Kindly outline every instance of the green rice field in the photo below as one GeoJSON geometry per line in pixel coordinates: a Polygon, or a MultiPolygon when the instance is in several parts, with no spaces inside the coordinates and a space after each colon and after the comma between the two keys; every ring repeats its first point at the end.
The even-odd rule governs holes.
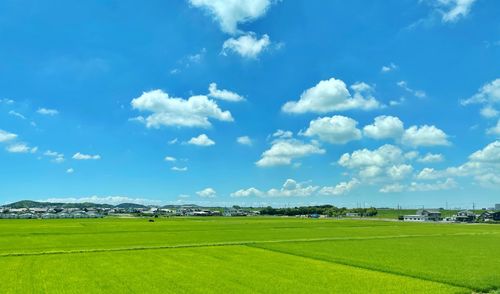
{"type": "Polygon", "coordinates": [[[454,224],[406,223],[391,221],[281,218],[250,217],[246,218],[161,218],[151,222],[143,218],[66,219],[62,220],[0,220],[0,293],[270,293],[498,293],[500,286],[500,226],[483,224],[454,224]]]}

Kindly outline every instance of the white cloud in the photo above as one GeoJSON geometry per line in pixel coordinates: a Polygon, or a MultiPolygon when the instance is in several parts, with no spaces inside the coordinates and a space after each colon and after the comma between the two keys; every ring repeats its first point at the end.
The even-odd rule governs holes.
{"type": "Polygon", "coordinates": [[[208,96],[212,98],[228,101],[233,102],[237,102],[245,100],[244,97],[234,92],[224,89],[218,89],[216,83],[211,83],[209,86],[209,92],[208,96]]]}
{"type": "Polygon", "coordinates": [[[434,0],[434,5],[438,12],[442,13],[442,22],[455,22],[462,18],[464,18],[468,15],[470,11],[472,6],[476,0],[434,0]]]}
{"type": "Polygon", "coordinates": [[[412,126],[404,131],[402,139],[402,143],[406,145],[415,147],[422,146],[447,146],[451,144],[448,140],[448,136],[445,132],[439,129],[434,126],[424,125],[422,126],[412,126]]]}
{"type": "Polygon", "coordinates": [[[293,133],[291,131],[287,131],[279,129],[274,133],[273,132],[272,137],[284,139],[291,138],[293,137],[293,133]]]}
{"type": "Polygon", "coordinates": [[[8,114],[24,120],[26,119],[26,117],[20,113],[19,113],[15,111],[12,110],[8,112],[8,114]]]}
{"type": "Polygon", "coordinates": [[[399,67],[398,66],[391,62],[390,64],[383,66],[382,65],[381,72],[383,73],[387,73],[395,70],[399,67]]]}
{"type": "Polygon", "coordinates": [[[394,165],[388,168],[387,170],[387,174],[391,179],[396,180],[401,180],[407,177],[413,171],[413,167],[411,165],[405,164],[401,164],[399,165],[394,165]]]}
{"type": "Polygon", "coordinates": [[[179,167],[175,166],[171,168],[172,171],[183,172],[184,172],[188,171],[188,167],[179,167]]]}
{"type": "Polygon", "coordinates": [[[265,194],[261,191],[253,187],[246,189],[241,189],[235,192],[231,193],[231,197],[238,198],[249,197],[253,196],[257,196],[259,197],[264,195],[265,194]]]}
{"type": "Polygon", "coordinates": [[[488,83],[487,83],[480,88],[476,94],[469,98],[461,101],[462,105],[479,104],[485,104],[481,111],[481,115],[488,118],[492,118],[498,115],[498,111],[492,106],[500,103],[500,78],[498,78],[488,83]]]}
{"type": "Polygon", "coordinates": [[[222,121],[230,122],[234,120],[230,112],[221,110],[215,101],[211,100],[206,96],[201,95],[197,96],[193,96],[186,100],[181,98],[175,98],[171,97],[166,93],[161,90],[152,90],[154,91],[145,92],[139,97],[132,100],[131,104],[133,108],[142,111],[148,111],[153,113],[145,118],[146,127],[152,127],[157,128],[161,126],[194,127],[202,127],[206,128],[211,126],[210,118],[222,121]]]}
{"type": "Polygon", "coordinates": [[[287,179],[283,185],[279,190],[274,188],[267,191],[267,196],[272,197],[306,197],[311,195],[318,190],[318,186],[307,185],[306,187],[303,183],[298,183],[292,179],[287,179]]]}
{"type": "Polygon", "coordinates": [[[350,87],[354,92],[353,97],[342,80],[331,78],[331,79],[321,81],[313,87],[308,89],[302,93],[298,101],[290,101],[285,103],[281,110],[288,113],[305,113],[309,112],[318,113],[324,113],[336,111],[342,111],[354,109],[369,110],[375,109],[381,107],[380,103],[372,96],[373,88],[365,83],[356,83],[350,87]]]}
{"type": "Polygon", "coordinates": [[[209,138],[206,134],[201,134],[197,137],[194,137],[190,139],[187,143],[193,145],[208,147],[209,146],[215,145],[215,142],[209,138]]]}
{"type": "Polygon", "coordinates": [[[169,140],[167,143],[170,145],[176,144],[178,141],[178,139],[176,138],[169,140]]]}
{"type": "Polygon", "coordinates": [[[308,129],[302,134],[310,137],[317,136],[320,140],[335,144],[344,144],[350,141],[357,140],[361,139],[361,131],[356,127],[358,122],[348,117],[338,115],[334,115],[336,116],[318,118],[310,122],[308,129]]]}
{"type": "Polygon", "coordinates": [[[500,141],[496,141],[489,144],[483,149],[475,152],[468,157],[472,161],[491,163],[500,163],[500,141]]]}
{"type": "Polygon", "coordinates": [[[216,196],[216,191],[212,188],[209,187],[195,193],[197,194],[197,195],[203,198],[215,198],[216,196]]]}
{"type": "Polygon", "coordinates": [[[319,192],[319,194],[324,195],[332,196],[343,195],[348,193],[353,189],[360,184],[359,180],[355,178],[354,178],[347,182],[344,182],[346,181],[340,183],[335,186],[326,186],[322,188],[319,192]]]}
{"type": "Polygon", "coordinates": [[[1,143],[13,140],[17,138],[18,136],[16,134],[10,133],[1,129],[0,130],[0,143],[1,143]]]}
{"type": "Polygon", "coordinates": [[[416,178],[420,180],[431,180],[440,178],[445,177],[445,173],[438,171],[433,168],[423,168],[416,176],[416,178]]]}
{"type": "Polygon", "coordinates": [[[343,154],[338,161],[338,164],[349,169],[364,168],[372,166],[383,167],[396,164],[402,163],[405,159],[401,149],[397,147],[392,145],[386,144],[374,150],[363,149],[354,151],[351,154],[347,153],[343,154]]]}
{"type": "Polygon", "coordinates": [[[70,174],[74,173],[74,169],[72,168],[68,168],[66,171],[66,173],[70,174]]]}
{"type": "Polygon", "coordinates": [[[78,152],[74,154],[72,158],[76,160],[100,160],[101,158],[101,156],[99,155],[91,155],[83,154],[79,152],[78,152]]]}
{"type": "Polygon", "coordinates": [[[418,179],[434,179],[452,177],[472,177],[481,185],[489,187],[492,182],[488,180],[494,181],[495,177],[491,177],[489,174],[496,175],[500,169],[500,141],[494,141],[483,148],[473,153],[469,157],[469,161],[459,166],[453,167],[449,167],[444,170],[435,170],[431,168],[425,168],[415,177],[418,179]]]}
{"type": "Polygon", "coordinates": [[[64,162],[65,158],[64,159],[64,154],[59,153],[54,151],[47,150],[43,155],[49,157],[51,157],[53,162],[60,163],[64,162]]]}
{"type": "Polygon", "coordinates": [[[418,162],[425,163],[432,163],[441,162],[444,160],[444,156],[441,154],[437,154],[427,153],[426,155],[417,159],[418,162]]]}
{"type": "Polygon", "coordinates": [[[117,205],[123,203],[131,203],[147,205],[158,205],[162,202],[158,200],[147,199],[143,198],[134,198],[123,196],[103,196],[105,197],[97,196],[90,196],[88,197],[77,197],[55,198],[50,198],[39,201],[45,202],[64,203],[83,203],[88,202],[92,203],[105,204],[117,205]]]}
{"type": "Polygon", "coordinates": [[[5,104],[10,105],[14,104],[15,101],[11,99],[3,98],[4,99],[0,99],[0,103],[1,103],[5,104]]]}
{"type": "Polygon", "coordinates": [[[290,165],[294,159],[316,154],[324,154],[325,150],[320,148],[316,143],[305,143],[302,141],[293,138],[283,137],[287,132],[282,131],[279,138],[273,141],[271,147],[269,149],[262,153],[261,159],[256,162],[256,165],[260,167],[268,167],[282,165],[290,165]]]}
{"type": "Polygon", "coordinates": [[[494,108],[490,105],[485,105],[480,111],[481,116],[485,117],[486,118],[493,118],[499,115],[499,111],[494,108]]]}
{"type": "Polygon", "coordinates": [[[240,55],[241,57],[253,59],[257,58],[257,57],[272,44],[269,37],[266,33],[259,39],[252,33],[247,33],[244,35],[242,35],[236,38],[230,38],[226,40],[223,44],[222,49],[222,54],[226,55],[231,52],[240,55]]]}
{"type": "Polygon", "coordinates": [[[165,161],[170,162],[175,162],[176,160],[176,158],[171,156],[166,156],[164,159],[165,161]]]}
{"type": "Polygon", "coordinates": [[[413,95],[418,98],[424,98],[427,96],[425,92],[422,90],[415,90],[408,87],[408,83],[405,81],[399,81],[397,84],[397,85],[413,95]]]}
{"type": "Polygon", "coordinates": [[[231,34],[235,34],[239,32],[238,25],[243,23],[250,22],[259,18],[265,14],[274,1],[268,0],[188,0],[192,5],[199,8],[203,8],[211,14],[215,21],[219,23],[222,31],[231,34]]]}
{"type": "Polygon", "coordinates": [[[408,185],[404,185],[399,183],[391,184],[382,187],[379,191],[383,193],[397,193],[406,191],[411,192],[420,192],[437,191],[448,190],[452,189],[457,188],[458,185],[455,180],[451,178],[447,178],[446,180],[442,181],[438,181],[431,183],[412,182],[408,185]]]}
{"type": "Polygon", "coordinates": [[[24,143],[16,143],[14,144],[10,145],[5,149],[9,152],[12,153],[35,153],[38,151],[38,147],[31,147],[24,143]]]}
{"type": "Polygon", "coordinates": [[[438,181],[434,183],[426,183],[412,182],[407,189],[411,192],[420,192],[433,191],[437,191],[448,190],[456,188],[458,186],[455,180],[451,178],[448,178],[444,181],[438,181]]]}
{"type": "Polygon", "coordinates": [[[373,124],[365,126],[363,129],[363,132],[365,136],[375,139],[386,139],[390,138],[397,139],[401,137],[404,132],[404,125],[402,121],[398,117],[381,115],[375,118],[373,124]]]}
{"type": "Polygon", "coordinates": [[[38,113],[43,115],[52,116],[59,114],[59,112],[58,111],[54,109],[40,108],[37,110],[37,114],[38,113]]]}
{"type": "Polygon", "coordinates": [[[500,136],[500,118],[497,122],[496,126],[490,127],[492,128],[487,129],[487,134],[495,135],[500,136]]]}
{"type": "Polygon", "coordinates": [[[240,136],[242,137],[238,137],[236,141],[240,144],[243,145],[251,146],[253,143],[250,137],[246,136],[240,136]]]}
{"type": "Polygon", "coordinates": [[[405,190],[405,186],[399,183],[394,183],[396,184],[390,184],[383,186],[380,190],[379,188],[379,192],[384,193],[397,193],[402,192],[405,190]]]}

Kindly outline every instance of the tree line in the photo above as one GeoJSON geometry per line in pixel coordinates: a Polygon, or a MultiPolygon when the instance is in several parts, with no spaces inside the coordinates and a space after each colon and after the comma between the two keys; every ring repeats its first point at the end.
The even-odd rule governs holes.
{"type": "Polygon", "coordinates": [[[373,207],[367,208],[355,208],[349,209],[345,207],[336,207],[332,205],[322,205],[318,206],[308,206],[288,208],[274,208],[269,206],[261,210],[260,213],[262,215],[280,215],[284,216],[311,215],[315,214],[322,215],[326,215],[332,217],[337,217],[344,216],[348,213],[357,213],[361,216],[374,216],[378,214],[377,209],[373,207]]]}

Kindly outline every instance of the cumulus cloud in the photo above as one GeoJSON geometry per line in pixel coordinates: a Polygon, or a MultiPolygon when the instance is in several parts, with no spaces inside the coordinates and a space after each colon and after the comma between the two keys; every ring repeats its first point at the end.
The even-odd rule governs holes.
{"type": "Polygon", "coordinates": [[[489,118],[493,118],[497,116],[499,112],[495,107],[495,105],[500,104],[500,77],[482,86],[478,91],[478,92],[471,97],[467,99],[463,99],[461,102],[462,105],[479,104],[483,104],[484,106],[479,113],[484,117],[489,118]]]}
{"type": "Polygon", "coordinates": [[[68,168],[66,171],[66,173],[70,174],[74,173],[74,169],[72,168],[68,168]]]}
{"type": "Polygon", "coordinates": [[[241,189],[235,192],[231,193],[231,197],[235,198],[258,197],[307,197],[317,195],[335,196],[347,194],[361,183],[356,179],[354,178],[349,181],[339,183],[335,186],[326,186],[321,188],[318,186],[311,185],[307,183],[300,183],[292,179],[287,179],[280,188],[272,188],[266,191],[260,190],[254,187],[246,189],[241,189]]]}
{"type": "Polygon", "coordinates": [[[391,184],[382,187],[379,191],[383,193],[393,193],[406,192],[404,191],[411,192],[420,192],[437,191],[448,190],[453,189],[459,187],[455,180],[451,178],[448,178],[443,181],[439,180],[435,182],[431,183],[425,182],[412,182],[408,185],[404,185],[399,183],[391,184]]]}
{"type": "Polygon", "coordinates": [[[188,167],[179,167],[175,166],[170,168],[172,169],[170,170],[180,172],[184,172],[188,171],[188,167]]]}
{"type": "Polygon", "coordinates": [[[401,165],[396,165],[390,166],[387,170],[387,175],[394,180],[400,180],[405,178],[410,174],[412,173],[413,169],[412,165],[406,164],[399,164],[401,165]]]}
{"type": "Polygon", "coordinates": [[[12,133],[5,131],[1,129],[0,130],[0,143],[7,142],[16,139],[18,137],[17,134],[12,133]]]}
{"type": "Polygon", "coordinates": [[[195,193],[200,197],[205,198],[215,198],[216,196],[216,191],[212,188],[209,187],[195,193]]]}
{"type": "Polygon", "coordinates": [[[132,100],[131,104],[133,108],[141,111],[145,111],[153,113],[144,119],[147,127],[157,128],[161,126],[194,127],[201,127],[206,128],[211,126],[209,119],[213,119],[228,122],[234,121],[230,111],[222,111],[219,107],[216,102],[203,95],[193,96],[186,100],[181,98],[177,98],[171,97],[166,93],[161,90],[152,90],[154,91],[145,92],[139,97],[132,100]]]}
{"type": "Polygon", "coordinates": [[[402,121],[398,117],[382,115],[375,118],[373,124],[365,126],[363,129],[363,132],[365,136],[375,139],[390,139],[388,138],[396,139],[400,138],[404,132],[404,126],[402,121]]]}
{"type": "Polygon", "coordinates": [[[338,161],[338,164],[344,167],[351,169],[359,168],[363,168],[371,166],[384,167],[389,165],[398,164],[404,161],[404,158],[402,150],[394,145],[386,144],[374,150],[364,149],[357,150],[351,153],[344,153],[338,161]]]}
{"type": "Polygon", "coordinates": [[[436,154],[428,153],[422,157],[418,158],[417,161],[423,163],[432,163],[441,162],[444,160],[444,156],[441,154],[436,154]]]}
{"type": "Polygon", "coordinates": [[[16,143],[6,147],[6,150],[11,153],[35,153],[38,151],[38,147],[31,147],[24,143],[16,143]]]}
{"type": "Polygon", "coordinates": [[[271,44],[270,37],[265,33],[261,38],[257,38],[254,33],[247,33],[244,35],[242,35],[236,38],[230,38],[226,40],[223,44],[222,49],[222,54],[226,55],[229,53],[235,53],[245,58],[255,59],[264,51],[269,48],[271,44]]]}
{"type": "Polygon", "coordinates": [[[72,158],[76,160],[100,160],[101,158],[101,156],[97,154],[98,155],[93,155],[83,154],[79,152],[78,152],[74,154],[72,158]]]}
{"type": "Polygon", "coordinates": [[[381,104],[372,96],[373,88],[365,83],[357,83],[351,86],[354,93],[352,97],[346,85],[342,80],[331,78],[331,79],[321,81],[313,87],[308,89],[302,93],[298,101],[290,101],[285,103],[281,110],[288,113],[297,113],[297,114],[310,112],[317,113],[324,113],[336,111],[342,111],[354,109],[369,110],[380,108],[381,104]]]}
{"type": "Polygon", "coordinates": [[[224,89],[218,89],[216,83],[211,83],[209,86],[209,92],[208,96],[212,98],[217,99],[233,102],[237,102],[245,100],[244,97],[234,92],[224,89]]]}
{"type": "Polygon", "coordinates": [[[364,149],[356,150],[351,153],[344,153],[337,162],[341,166],[347,168],[356,172],[361,180],[371,183],[375,182],[401,180],[406,178],[412,173],[413,169],[412,165],[405,163],[408,159],[400,148],[393,145],[386,144],[374,150],[364,149]]]}
{"type": "Polygon", "coordinates": [[[442,170],[437,170],[430,168],[424,168],[416,177],[417,179],[428,180],[441,178],[464,177],[473,177],[478,184],[489,187],[493,178],[489,175],[496,175],[500,169],[500,141],[494,141],[486,146],[482,149],[476,151],[469,156],[468,161],[461,165],[449,167],[442,170]]]}
{"type": "Polygon", "coordinates": [[[487,134],[496,135],[496,136],[500,136],[500,118],[497,122],[496,126],[490,127],[492,128],[487,129],[487,134]]]}
{"type": "Polygon", "coordinates": [[[397,193],[402,192],[405,190],[405,186],[399,183],[393,183],[395,184],[390,184],[386,185],[379,189],[379,192],[384,193],[397,193]]]}
{"type": "Polygon", "coordinates": [[[249,22],[257,19],[265,15],[270,6],[275,1],[269,0],[188,0],[195,7],[205,9],[214,19],[220,26],[222,31],[231,34],[235,34],[239,32],[238,28],[238,24],[249,22]]]}
{"type": "Polygon", "coordinates": [[[241,189],[237,191],[230,194],[231,197],[238,198],[248,197],[257,196],[259,197],[265,195],[265,193],[253,187],[246,189],[241,189]]]}
{"type": "Polygon", "coordinates": [[[250,137],[246,136],[241,136],[236,139],[236,140],[239,144],[244,145],[251,146],[253,143],[250,137]]]}
{"type": "Polygon", "coordinates": [[[406,145],[415,147],[422,146],[447,146],[451,144],[448,140],[448,135],[443,131],[434,126],[425,125],[421,126],[412,126],[405,131],[402,138],[402,143],[406,145]]]}
{"type": "Polygon", "coordinates": [[[206,147],[210,146],[215,145],[215,142],[209,138],[206,134],[200,134],[199,136],[191,138],[187,143],[193,145],[201,146],[206,147]]]}
{"type": "Polygon", "coordinates": [[[49,116],[54,116],[58,114],[60,112],[54,109],[43,108],[39,108],[37,111],[38,114],[49,116]]]}
{"type": "Polygon", "coordinates": [[[318,193],[322,195],[333,196],[343,195],[348,193],[361,183],[360,182],[359,180],[355,178],[354,178],[349,181],[345,181],[338,184],[334,186],[326,186],[322,188],[318,193]]]}
{"type": "Polygon", "coordinates": [[[336,144],[344,144],[351,141],[361,139],[361,131],[357,127],[358,122],[348,117],[338,115],[334,115],[336,116],[318,118],[310,122],[309,126],[303,135],[311,137],[316,136],[321,140],[329,143],[336,144]]]}
{"type": "Polygon", "coordinates": [[[325,150],[321,148],[316,142],[306,143],[300,140],[288,137],[289,133],[280,130],[272,136],[279,137],[273,141],[271,146],[269,149],[262,153],[261,159],[256,162],[256,165],[260,167],[269,167],[283,165],[290,165],[294,159],[300,158],[316,154],[324,154],[325,150]]]}
{"type": "Polygon", "coordinates": [[[293,197],[302,196],[300,197],[310,196],[316,191],[317,191],[319,187],[310,185],[304,185],[303,183],[299,183],[292,179],[287,179],[283,185],[279,190],[274,188],[267,191],[267,195],[270,197],[293,197]]]}

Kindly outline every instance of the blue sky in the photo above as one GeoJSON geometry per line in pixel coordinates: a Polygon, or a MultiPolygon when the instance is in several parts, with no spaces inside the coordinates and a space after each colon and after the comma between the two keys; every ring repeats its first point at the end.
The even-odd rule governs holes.
{"type": "Polygon", "coordinates": [[[498,16],[500,2],[487,0],[308,1],[234,0],[138,1],[23,1],[5,0],[0,2],[0,204],[23,199],[120,203],[129,201],[152,204],[193,203],[212,205],[299,205],[329,203],[340,206],[416,206],[489,207],[500,202],[500,27],[498,16]]]}

